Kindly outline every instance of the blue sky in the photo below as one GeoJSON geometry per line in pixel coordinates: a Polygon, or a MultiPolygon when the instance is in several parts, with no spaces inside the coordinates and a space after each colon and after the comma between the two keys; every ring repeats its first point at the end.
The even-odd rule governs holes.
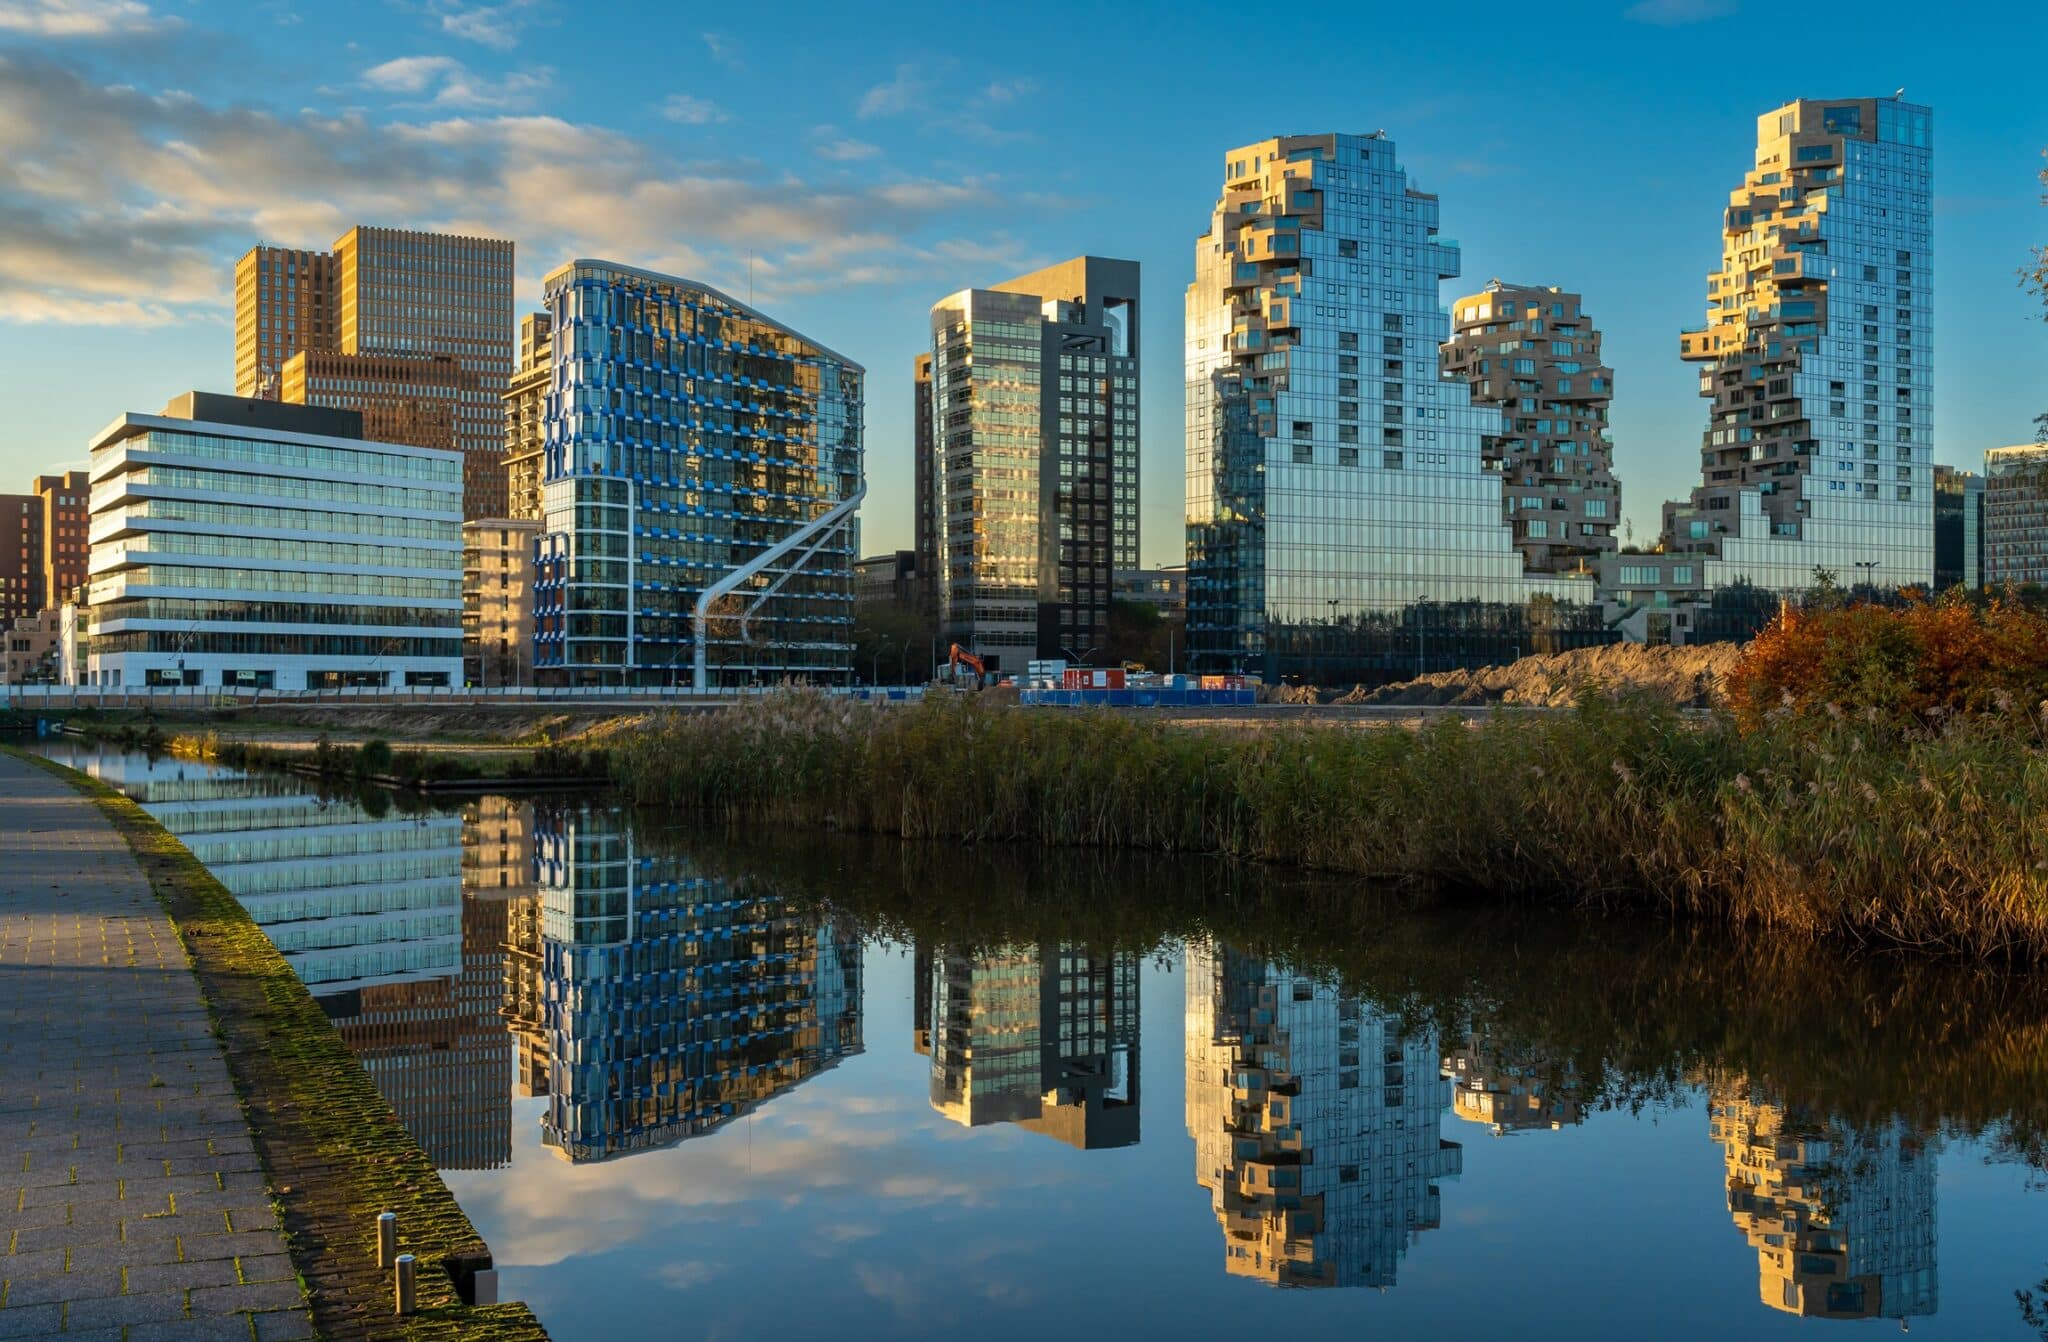
{"type": "Polygon", "coordinates": [[[1625,511],[1639,540],[1654,535],[1658,504],[1695,482],[1703,411],[1676,332],[1703,320],[1703,275],[1719,261],[1718,210],[1750,161],[1755,116],[1789,98],[1887,95],[1896,86],[1935,109],[1936,460],[1970,465],[1984,448],[2024,440],[2048,399],[2048,326],[2014,279],[2028,246],[2048,238],[2036,174],[2048,129],[2039,65],[2048,12],[2030,4],[1777,11],[1758,0],[1650,0],[1538,6],[1125,6],[571,5],[562,0],[183,3],[178,0],[0,0],[0,491],[23,489],[31,472],[82,462],[86,439],[111,418],[193,387],[232,390],[230,266],[253,240],[325,247],[352,222],[483,231],[516,239],[522,307],[547,269],[574,255],[604,256],[698,277],[742,296],[868,366],[868,551],[909,544],[909,365],[937,297],[1085,251],[1144,263],[1144,560],[1174,563],[1182,553],[1181,300],[1228,149],[1274,134],[1385,128],[1417,186],[1442,197],[1443,233],[1463,242],[1466,275],[1444,285],[1444,302],[1496,276],[1581,290],[1618,376],[1613,418],[1625,511]]]}

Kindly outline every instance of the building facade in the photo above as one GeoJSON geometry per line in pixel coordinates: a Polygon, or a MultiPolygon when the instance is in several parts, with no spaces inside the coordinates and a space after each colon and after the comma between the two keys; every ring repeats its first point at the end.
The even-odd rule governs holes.
{"type": "Polygon", "coordinates": [[[246,398],[280,399],[283,364],[300,351],[339,352],[339,300],[334,253],[315,250],[257,246],[242,255],[235,268],[235,303],[236,395],[246,398]]]}
{"type": "Polygon", "coordinates": [[[521,320],[518,363],[504,396],[504,434],[507,487],[506,516],[540,521],[542,514],[545,426],[551,365],[552,321],[547,313],[533,313],[521,320]]]}
{"type": "Polygon", "coordinates": [[[1985,454],[1982,545],[1984,583],[1995,589],[2009,585],[2048,584],[2048,445],[2019,445],[1988,450],[1985,454]]]}
{"type": "Polygon", "coordinates": [[[42,501],[36,494],[0,495],[0,628],[6,628],[21,619],[34,617],[44,606],[43,586],[42,501]]]}
{"type": "Polygon", "coordinates": [[[0,685],[65,684],[63,660],[63,612],[57,608],[46,608],[37,614],[16,619],[10,627],[0,628],[0,685]]]}
{"type": "Polygon", "coordinates": [[[934,510],[937,480],[933,455],[935,439],[933,423],[932,380],[933,359],[930,353],[919,353],[913,360],[913,540],[919,579],[918,612],[931,618],[937,615],[939,559],[938,544],[939,520],[934,510]]]}
{"type": "Polygon", "coordinates": [[[1421,1232],[1441,1225],[1439,1182],[1462,1173],[1462,1147],[1441,1137],[1442,1116],[1450,1097],[1433,1026],[1403,1034],[1396,1016],[1338,992],[1327,979],[1298,978],[1283,967],[1215,944],[1189,946],[1186,961],[1186,1118],[1195,1149],[1197,1181],[1210,1192],[1231,1274],[1282,1287],[1393,1287],[1403,1255],[1421,1232]]]}
{"type": "Polygon", "coordinates": [[[465,517],[505,516],[503,395],[513,368],[513,244],[506,240],[359,226],[342,235],[331,252],[256,247],[243,257],[236,271],[237,392],[362,411],[377,440],[431,448],[453,445],[464,454],[465,517]],[[304,352],[311,363],[294,378],[286,373],[293,356],[304,352]]]}
{"type": "Polygon", "coordinates": [[[954,293],[931,309],[932,353],[928,505],[941,636],[980,656],[991,670],[1019,670],[1034,657],[1087,661],[1105,643],[1114,572],[1138,564],[1139,268],[1136,262],[1080,257],[991,287],[954,293]]]}
{"type": "Polygon", "coordinates": [[[1774,593],[1811,588],[1817,569],[1879,587],[1926,587],[1933,578],[1931,156],[1931,113],[1896,99],[1799,100],[1759,117],[1754,163],[1723,211],[1723,266],[1707,278],[1708,324],[1681,336],[1681,357],[1700,365],[1700,392],[1713,405],[1702,448],[1702,481],[1686,503],[1664,506],[1663,548],[1702,553],[1708,590],[1743,582],[1774,593]]]}
{"type": "Polygon", "coordinates": [[[1602,335],[1584,313],[1581,296],[1552,287],[1510,285],[1494,279],[1483,291],[1453,304],[1453,336],[1440,350],[1442,370],[1470,386],[1474,405],[1495,407],[1502,415],[1501,434],[1481,440],[1485,462],[1501,474],[1503,514],[1529,572],[1582,573],[1596,571],[1600,559],[1618,548],[1614,532],[1620,517],[1620,488],[1613,471],[1613,448],[1607,416],[1613,393],[1613,373],[1601,360],[1602,335]]]}
{"type": "Polygon", "coordinates": [[[1007,1122],[1084,1150],[1136,1145],[1140,1137],[1139,956],[1077,944],[1052,942],[978,952],[955,946],[919,947],[915,961],[918,1051],[931,1057],[930,1100],[935,1110],[966,1128],[1007,1122]]]}
{"type": "Polygon", "coordinates": [[[40,529],[42,550],[43,604],[51,609],[71,600],[75,591],[86,581],[88,554],[89,479],[86,470],[38,477],[33,488],[41,501],[40,529]]]}
{"type": "Polygon", "coordinates": [[[1326,134],[1271,139],[1233,150],[1186,297],[1186,434],[1190,669],[1334,683],[1385,681],[1435,669],[1608,641],[1590,577],[1529,574],[1504,517],[1501,473],[1486,460],[1485,441],[1503,435],[1499,411],[1475,405],[1465,382],[1440,378],[1438,348],[1451,335],[1437,283],[1460,272],[1458,247],[1438,235],[1438,199],[1412,189],[1385,135],[1326,134]]]}
{"type": "Polygon", "coordinates": [[[125,414],[92,442],[90,471],[95,499],[90,526],[88,684],[111,687],[186,686],[290,689],[460,685],[461,673],[461,457],[454,452],[366,441],[355,413],[189,392],[157,415],[125,414]]]}
{"type": "Polygon", "coordinates": [[[1985,476],[1937,464],[1934,468],[1935,510],[1935,592],[1945,592],[1957,585],[1974,592],[1984,587],[1984,511],[1986,496],[1985,476]]]}
{"type": "MultiPolygon", "coordinates": [[[[863,371],[859,365],[707,285],[604,261],[576,260],[552,272],[544,283],[553,329],[544,465],[542,562],[537,578],[536,672],[568,684],[687,684],[695,650],[694,610],[704,589],[853,501],[863,485],[863,371]]],[[[838,685],[849,681],[856,526],[843,520],[775,559],[749,585],[717,601],[703,631],[713,683],[743,684],[791,678],[838,685]]]]}
{"type": "Polygon", "coordinates": [[[916,551],[900,550],[857,560],[855,566],[855,599],[858,604],[891,605],[907,610],[915,609],[921,586],[916,551]]]}
{"type": "Polygon", "coordinates": [[[533,685],[534,583],[536,547],[541,525],[538,520],[501,518],[473,520],[463,523],[463,628],[465,684],[488,688],[533,685]]]}

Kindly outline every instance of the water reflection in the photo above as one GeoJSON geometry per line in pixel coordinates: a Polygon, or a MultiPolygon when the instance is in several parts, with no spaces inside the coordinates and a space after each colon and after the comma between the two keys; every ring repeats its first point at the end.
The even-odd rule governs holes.
{"type": "Polygon", "coordinates": [[[1907,1319],[1936,1313],[1936,1158],[1940,1142],[1898,1121],[1858,1125],[1817,1117],[1742,1084],[1723,1082],[1710,1090],[1711,1133],[1726,1153],[1728,1204],[1736,1225],[1757,1252],[1761,1301],[1775,1310],[1828,1319],[1907,1319]]]}
{"type": "Polygon", "coordinates": [[[1439,1135],[1448,1086],[1440,1074],[1437,1032],[1426,1026],[1403,1034],[1394,1019],[1323,982],[1223,947],[1193,946],[1187,952],[1187,1125],[1195,1147],[1197,1180],[1208,1190],[1225,1239],[1226,1271],[1279,1286],[1393,1286],[1400,1260],[1417,1234],[1441,1222],[1438,1182],[1462,1170],[1462,1148],[1439,1135]]]}
{"type": "Polygon", "coordinates": [[[538,946],[518,952],[513,1013],[523,1033],[539,1037],[522,1044],[520,1072],[532,1093],[547,1095],[543,1139],[569,1161],[593,1160],[662,1146],[707,1133],[861,1049],[860,943],[828,915],[799,913],[779,896],[749,890],[675,852],[639,850],[623,811],[592,809],[541,813],[534,820],[534,864],[538,917],[522,922],[522,933],[538,932],[538,946]]]}
{"type": "Polygon", "coordinates": [[[1658,1320],[1672,1335],[1733,1336],[1875,1317],[1975,1338],[2021,1325],[2012,1291],[2038,1279],[2048,1220],[2021,1190],[2042,1156],[2048,1045],[2037,980],[1664,927],[1382,901],[1348,882],[1201,862],[782,836],[772,845],[648,829],[612,807],[482,797],[455,812],[108,752],[74,759],[135,796],[206,861],[280,944],[406,1124],[445,1170],[512,1277],[561,1340],[642,1332],[680,1282],[735,1331],[801,1335],[809,1318],[843,1323],[842,1333],[1031,1335],[1031,1310],[977,1284],[990,1275],[1053,1282],[1103,1323],[1203,1335],[1259,1327],[1278,1308],[1393,1335],[1427,1334],[1469,1289],[1516,1298],[1531,1335],[1629,1335],[1681,1288],[1688,1310],[1658,1320]],[[1616,1230],[1654,1224],[1677,1264],[1654,1283],[1613,1246],[1616,1230]],[[712,1270],[773,1261],[784,1274],[787,1315],[712,1270]],[[863,997],[911,1031],[913,1046],[863,1051],[863,997]],[[1140,1126],[1142,1084],[1184,1098],[1183,1121],[1140,1126]],[[1376,1287],[1283,1306],[1255,1286],[1376,1287]],[[889,1282],[895,1313],[861,1312],[889,1282]]]}
{"type": "Polygon", "coordinates": [[[1008,1122],[1082,1150],[1136,1145],[1140,1137],[1138,956],[1075,943],[1049,942],[976,953],[958,945],[918,946],[914,972],[917,1052],[931,1057],[930,1100],[933,1109],[965,1127],[1008,1122]]]}

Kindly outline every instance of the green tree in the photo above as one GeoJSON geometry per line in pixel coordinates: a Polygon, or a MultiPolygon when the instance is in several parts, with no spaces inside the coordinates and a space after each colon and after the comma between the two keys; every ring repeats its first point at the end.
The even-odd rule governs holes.
{"type": "Polygon", "coordinates": [[[853,633],[853,671],[856,681],[870,684],[921,683],[929,677],[937,631],[936,621],[911,606],[893,601],[856,602],[853,633]]]}

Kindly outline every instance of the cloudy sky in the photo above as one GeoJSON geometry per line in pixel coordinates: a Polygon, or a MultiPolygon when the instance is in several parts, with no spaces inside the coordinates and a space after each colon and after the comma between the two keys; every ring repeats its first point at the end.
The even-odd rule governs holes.
{"type": "Polygon", "coordinates": [[[1702,411],[1675,332],[1703,320],[1703,276],[1718,260],[1718,211],[1750,160],[1755,116],[1786,98],[1907,94],[1936,108],[1936,458],[1958,464],[2023,437],[2048,400],[2048,329],[2013,277],[2028,245],[2048,237],[2036,173],[2048,128],[2036,62],[2048,24],[2039,6],[1863,5],[1836,29],[1817,13],[1788,24],[1759,0],[1624,0],[1541,6],[1349,6],[1325,19],[1297,6],[1283,22],[1244,5],[930,7],[583,5],[558,0],[199,3],[195,0],[0,0],[0,492],[24,488],[30,473],[81,462],[89,435],[125,409],[155,409],[180,389],[232,389],[230,268],[251,242],[325,246],[354,222],[490,233],[516,240],[522,306],[537,301],[539,276],[570,256],[599,255],[701,278],[755,302],[868,367],[869,551],[909,544],[909,366],[937,297],[1084,251],[1143,262],[1144,559],[1172,563],[1181,555],[1181,296],[1229,148],[1277,133],[1387,129],[1418,187],[1441,195],[1444,233],[1463,241],[1466,272],[1444,299],[1498,277],[1582,290],[1618,375],[1614,422],[1625,509],[1639,537],[1654,532],[1657,505],[1695,480],[1702,411]]]}

